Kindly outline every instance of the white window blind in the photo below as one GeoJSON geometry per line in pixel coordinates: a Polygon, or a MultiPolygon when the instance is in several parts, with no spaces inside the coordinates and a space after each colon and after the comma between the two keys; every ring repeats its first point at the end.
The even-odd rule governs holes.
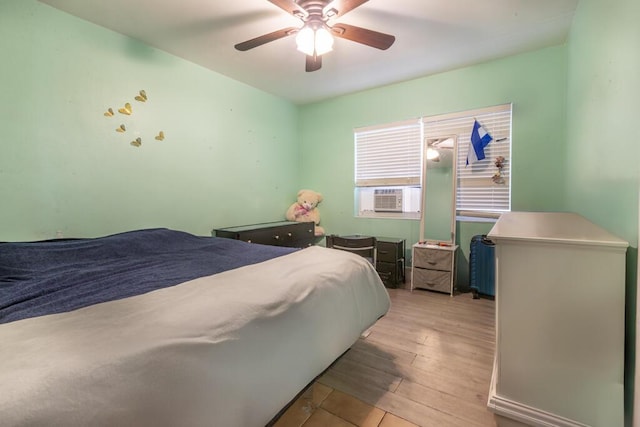
{"type": "Polygon", "coordinates": [[[511,207],[511,103],[494,107],[433,117],[424,118],[424,130],[426,138],[432,138],[457,135],[457,183],[456,206],[458,212],[499,212],[510,211],[511,207]],[[484,151],[485,159],[473,164],[466,165],[466,161],[474,120],[478,121],[493,138],[484,151]],[[498,172],[495,162],[498,156],[504,156],[503,168],[500,172],[500,179],[492,179],[498,172]]]}
{"type": "Polygon", "coordinates": [[[354,133],[355,141],[355,180],[356,186],[361,187],[406,185],[420,185],[421,179],[422,124],[419,119],[409,121],[393,123],[386,125],[356,129],[354,133]]]}

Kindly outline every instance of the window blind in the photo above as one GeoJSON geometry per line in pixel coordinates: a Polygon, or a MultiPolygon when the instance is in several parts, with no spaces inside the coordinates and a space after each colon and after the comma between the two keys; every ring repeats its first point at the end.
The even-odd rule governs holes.
{"type": "Polygon", "coordinates": [[[453,135],[457,135],[457,181],[456,210],[461,211],[502,212],[511,210],[511,125],[512,107],[510,103],[499,106],[453,114],[424,118],[424,130],[426,138],[437,138],[453,135]],[[484,150],[485,159],[467,166],[466,162],[474,120],[478,121],[493,138],[484,150]],[[505,160],[500,175],[501,179],[496,183],[493,178],[498,171],[495,162],[497,156],[503,156],[505,160]]]}
{"type": "Polygon", "coordinates": [[[354,133],[355,143],[355,180],[356,186],[361,187],[404,185],[420,185],[421,181],[422,141],[422,124],[420,119],[398,122],[380,126],[355,129],[354,133]]]}

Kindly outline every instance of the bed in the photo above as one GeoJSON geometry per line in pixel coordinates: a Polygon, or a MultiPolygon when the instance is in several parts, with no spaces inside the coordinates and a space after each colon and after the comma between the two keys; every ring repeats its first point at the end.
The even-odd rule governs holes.
{"type": "Polygon", "coordinates": [[[363,258],[346,252],[320,247],[297,249],[257,245],[229,239],[202,237],[167,229],[136,230],[100,238],[59,240],[25,243],[0,243],[0,412],[3,426],[147,426],[262,426],[270,422],[299,392],[351,346],[389,307],[389,297],[374,268],[363,258]]]}

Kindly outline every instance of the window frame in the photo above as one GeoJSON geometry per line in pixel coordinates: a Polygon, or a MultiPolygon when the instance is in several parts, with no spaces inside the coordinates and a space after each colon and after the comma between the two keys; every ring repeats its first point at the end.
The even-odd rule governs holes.
{"type": "Polygon", "coordinates": [[[512,189],[511,181],[512,147],[512,125],[513,107],[512,103],[489,107],[427,117],[423,118],[426,139],[453,134],[457,135],[456,172],[456,214],[458,218],[465,217],[497,218],[503,212],[511,211],[512,189]],[[467,155],[469,149],[471,132],[476,119],[492,137],[492,141],[485,148],[485,159],[473,164],[466,165],[467,155]],[[500,174],[501,184],[496,183],[491,179],[498,171],[495,163],[497,155],[505,158],[500,174]]]}
{"type": "MultiPolygon", "coordinates": [[[[513,107],[512,102],[489,107],[431,116],[354,129],[354,215],[359,218],[421,219],[424,197],[417,204],[412,200],[407,211],[400,212],[382,212],[371,210],[364,210],[361,206],[371,204],[364,199],[363,192],[375,189],[406,188],[403,199],[410,193],[409,188],[418,188],[422,195],[425,154],[425,141],[429,138],[457,135],[456,155],[456,218],[472,217],[485,218],[497,218],[500,214],[511,210],[512,192],[512,127],[513,107]],[[389,138],[389,145],[382,148],[388,150],[406,151],[402,153],[384,154],[377,159],[386,163],[391,159],[391,166],[387,167],[387,171],[394,168],[393,164],[403,166],[402,162],[413,162],[413,166],[385,175],[385,166],[378,170],[374,161],[372,170],[362,172],[359,154],[364,146],[360,145],[361,137],[374,135],[378,133],[389,138]],[[470,165],[465,165],[470,142],[470,137],[475,119],[481,124],[493,138],[485,149],[485,159],[470,165]],[[407,134],[397,130],[405,127],[419,128],[419,137],[416,132],[411,141],[407,141],[407,134]],[[497,155],[505,158],[501,170],[495,164],[497,155]],[[501,183],[494,182],[493,178],[499,171],[501,183]],[[386,176],[375,176],[379,172],[386,176]]],[[[384,144],[383,140],[377,142],[384,144]]]]}
{"type": "Polygon", "coordinates": [[[420,203],[415,201],[415,187],[422,191],[422,154],[423,126],[421,118],[393,122],[385,124],[354,129],[354,213],[357,218],[365,218],[420,219],[421,213],[420,203]],[[396,189],[403,188],[403,212],[382,212],[371,209],[364,209],[365,202],[376,189],[396,189]]]}

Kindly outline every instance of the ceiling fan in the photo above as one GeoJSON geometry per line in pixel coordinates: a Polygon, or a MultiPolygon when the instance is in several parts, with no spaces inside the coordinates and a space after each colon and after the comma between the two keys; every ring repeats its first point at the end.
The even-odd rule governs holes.
{"type": "Polygon", "coordinates": [[[306,72],[319,70],[322,64],[321,55],[332,50],[333,36],[349,40],[383,50],[387,49],[396,41],[394,36],[355,26],[339,23],[330,26],[326,23],[331,19],[337,18],[369,1],[367,0],[267,0],[292,15],[300,19],[303,23],[302,28],[288,27],[236,44],[235,49],[245,51],[296,33],[297,48],[306,54],[306,72]]]}

